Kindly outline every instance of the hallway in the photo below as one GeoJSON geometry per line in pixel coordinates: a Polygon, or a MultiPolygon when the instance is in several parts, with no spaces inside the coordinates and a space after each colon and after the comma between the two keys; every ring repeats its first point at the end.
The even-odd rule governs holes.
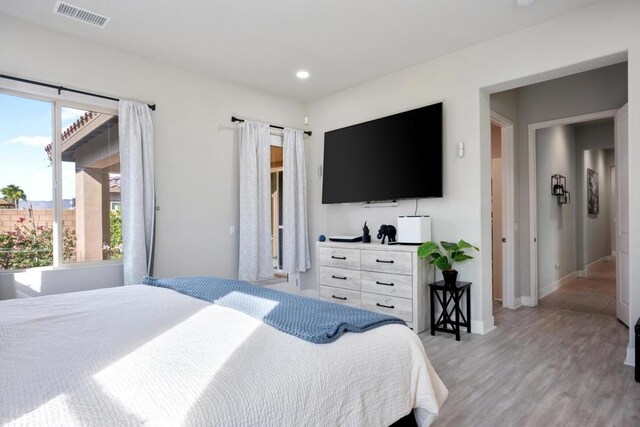
{"type": "Polygon", "coordinates": [[[590,269],[586,277],[578,277],[545,297],[539,300],[539,307],[542,308],[580,312],[612,316],[616,317],[616,266],[615,261],[606,261],[595,266],[590,269]]]}

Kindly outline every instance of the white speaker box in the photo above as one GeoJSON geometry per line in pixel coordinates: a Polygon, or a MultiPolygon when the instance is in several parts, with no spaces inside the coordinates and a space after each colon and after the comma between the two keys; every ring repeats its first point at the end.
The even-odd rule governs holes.
{"type": "Polygon", "coordinates": [[[431,218],[428,216],[398,216],[398,232],[397,241],[400,243],[421,244],[427,241],[431,240],[431,218]]]}

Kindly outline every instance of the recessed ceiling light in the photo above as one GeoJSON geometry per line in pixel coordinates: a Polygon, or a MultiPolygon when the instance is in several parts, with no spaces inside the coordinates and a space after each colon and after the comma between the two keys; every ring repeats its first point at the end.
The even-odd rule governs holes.
{"type": "Polygon", "coordinates": [[[307,79],[309,76],[310,75],[308,71],[302,70],[301,70],[296,73],[297,78],[302,79],[307,79]]]}
{"type": "Polygon", "coordinates": [[[518,6],[522,7],[526,7],[529,6],[535,2],[535,0],[517,0],[517,2],[518,6]]]}

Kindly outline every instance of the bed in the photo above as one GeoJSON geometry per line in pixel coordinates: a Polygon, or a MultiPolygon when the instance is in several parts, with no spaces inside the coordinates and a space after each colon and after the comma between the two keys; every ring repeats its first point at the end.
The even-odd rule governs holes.
{"type": "Polygon", "coordinates": [[[447,390],[429,363],[420,339],[408,327],[398,324],[386,325],[360,334],[348,333],[330,344],[314,344],[279,331],[241,312],[158,287],[137,285],[0,302],[0,425],[272,425],[285,426],[316,425],[389,426],[413,410],[418,426],[430,424],[447,395],[447,390]]]}

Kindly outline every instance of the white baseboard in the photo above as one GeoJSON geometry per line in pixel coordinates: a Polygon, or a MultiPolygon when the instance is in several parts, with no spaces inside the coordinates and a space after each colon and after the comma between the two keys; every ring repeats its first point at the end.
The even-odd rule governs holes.
{"type": "Polygon", "coordinates": [[[548,295],[578,277],[578,272],[574,272],[554,282],[543,287],[538,290],[538,299],[542,298],[548,295]]]}
{"type": "Polygon", "coordinates": [[[635,348],[631,347],[627,347],[626,358],[624,362],[625,365],[634,366],[635,366],[635,348]]]}
{"type": "Polygon", "coordinates": [[[494,319],[492,315],[490,317],[482,321],[478,320],[471,320],[471,332],[477,334],[484,335],[495,329],[494,319]]]}
{"type": "Polygon", "coordinates": [[[513,309],[516,309],[522,306],[523,305],[522,298],[524,297],[517,297],[516,299],[515,297],[514,305],[513,309]]]}
{"type": "MultiPolygon", "coordinates": [[[[605,256],[601,258],[586,265],[584,269],[578,271],[578,277],[586,277],[590,269],[598,265],[607,261],[612,261],[611,256],[605,256]]],[[[615,260],[615,255],[614,258],[615,260]]]]}
{"type": "Polygon", "coordinates": [[[522,296],[521,298],[521,302],[523,306],[527,306],[530,307],[534,306],[532,302],[532,298],[528,296],[522,296]]]}

